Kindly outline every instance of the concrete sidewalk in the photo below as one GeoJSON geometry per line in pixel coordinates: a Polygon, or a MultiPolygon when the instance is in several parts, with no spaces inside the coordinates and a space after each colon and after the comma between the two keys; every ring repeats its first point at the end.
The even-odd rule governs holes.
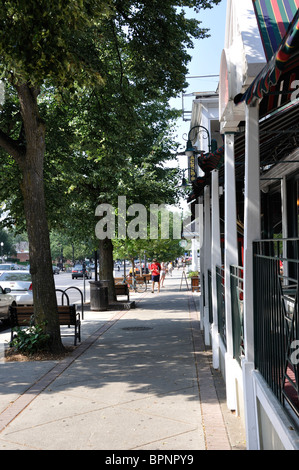
{"type": "MultiPolygon", "coordinates": [[[[172,278],[168,277],[161,292],[152,294],[150,289],[144,294],[131,296],[132,300],[136,300],[137,308],[125,311],[91,312],[86,311],[82,323],[82,342],[71,355],[60,361],[0,363],[0,450],[6,450],[146,450],[174,451],[179,450],[218,450],[245,449],[242,428],[238,419],[230,414],[220,402],[223,398],[221,380],[215,371],[211,371],[209,353],[204,347],[194,300],[198,295],[186,290],[184,283],[180,291],[181,272],[176,270],[172,278]]],[[[4,333],[0,334],[0,341],[5,341],[4,333]]],[[[63,341],[69,344],[74,339],[68,338],[63,341]]]]}

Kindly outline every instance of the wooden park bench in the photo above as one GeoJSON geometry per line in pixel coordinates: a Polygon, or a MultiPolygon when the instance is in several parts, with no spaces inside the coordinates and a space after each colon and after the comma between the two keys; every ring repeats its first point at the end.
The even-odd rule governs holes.
{"type": "Polygon", "coordinates": [[[142,277],[143,277],[145,282],[147,282],[151,281],[151,274],[149,273],[145,274],[143,274],[142,277]]]}
{"type": "MultiPolygon", "coordinates": [[[[76,311],[76,305],[63,305],[58,307],[59,325],[74,326],[74,345],[78,344],[77,343],[77,338],[80,343],[81,341],[81,326],[80,313],[76,311]]],[[[33,306],[10,306],[10,314],[11,336],[11,342],[13,338],[13,329],[16,327],[29,326],[34,325],[34,313],[33,306]]]]}
{"type": "MultiPolygon", "coordinates": [[[[129,290],[130,288],[128,286],[132,285],[132,277],[128,276],[127,275],[125,282],[124,281],[124,277],[115,277],[114,279],[115,287],[115,291],[116,295],[127,295],[128,297],[128,302],[129,300],[129,290]],[[127,289],[124,293],[124,289],[121,289],[120,286],[124,287],[123,286],[127,287],[127,289]]],[[[150,280],[151,276],[150,274],[144,274],[140,275],[138,273],[135,277],[137,285],[139,283],[145,283],[145,284],[150,280]]]]}
{"type": "Polygon", "coordinates": [[[117,296],[122,295],[126,295],[127,297],[127,301],[129,301],[129,288],[127,284],[123,283],[117,284],[115,282],[115,295],[117,296]]]}

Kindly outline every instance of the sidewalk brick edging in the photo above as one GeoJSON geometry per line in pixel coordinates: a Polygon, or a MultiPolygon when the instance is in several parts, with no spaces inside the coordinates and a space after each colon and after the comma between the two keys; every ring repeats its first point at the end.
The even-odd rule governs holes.
{"type": "Polygon", "coordinates": [[[231,450],[231,447],[216,391],[209,361],[205,351],[205,347],[196,309],[193,294],[189,292],[189,299],[188,299],[194,350],[195,361],[197,372],[197,377],[202,411],[203,427],[205,434],[206,450],[231,450]]]}

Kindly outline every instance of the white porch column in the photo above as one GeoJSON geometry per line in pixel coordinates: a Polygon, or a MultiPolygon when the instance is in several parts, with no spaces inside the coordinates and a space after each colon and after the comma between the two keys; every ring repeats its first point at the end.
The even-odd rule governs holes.
{"type": "Polygon", "coordinates": [[[245,423],[246,427],[246,438],[248,451],[258,449],[258,426],[256,408],[256,403],[253,380],[254,360],[254,320],[253,315],[254,309],[253,286],[253,240],[260,239],[261,233],[261,228],[260,219],[261,215],[260,206],[260,169],[259,146],[259,105],[254,106],[246,106],[245,179],[245,196],[244,219],[244,332],[245,358],[242,364],[244,391],[245,423]]]}
{"type": "Polygon", "coordinates": [[[213,314],[212,337],[213,365],[215,369],[219,369],[219,343],[218,320],[217,284],[216,271],[216,266],[221,266],[221,251],[220,228],[220,220],[219,197],[219,174],[218,170],[213,170],[212,173],[212,239],[211,262],[212,286],[212,302],[213,314]]]}
{"type": "Polygon", "coordinates": [[[193,237],[191,241],[192,257],[192,261],[191,270],[193,271],[197,271],[198,269],[198,259],[197,254],[198,242],[196,236],[194,239],[193,237]]]}
{"type": "Polygon", "coordinates": [[[198,197],[198,221],[200,253],[200,296],[199,300],[200,322],[200,327],[202,331],[204,328],[204,324],[203,320],[204,316],[204,295],[203,288],[204,282],[203,284],[204,264],[204,208],[203,197],[198,197]]]}
{"type": "Polygon", "coordinates": [[[211,269],[211,228],[210,205],[210,186],[206,185],[204,189],[204,275],[205,283],[204,281],[205,289],[205,294],[204,317],[204,336],[206,345],[210,345],[210,336],[209,313],[209,307],[208,274],[208,270],[211,269]]]}
{"type": "Polygon", "coordinates": [[[225,134],[225,255],[224,260],[225,292],[226,337],[226,352],[225,363],[227,399],[227,405],[230,410],[237,410],[238,407],[237,402],[236,391],[235,366],[233,356],[233,331],[232,318],[231,297],[230,274],[230,265],[238,265],[237,223],[236,204],[235,160],[234,149],[234,145],[235,139],[234,134],[225,134]]]}

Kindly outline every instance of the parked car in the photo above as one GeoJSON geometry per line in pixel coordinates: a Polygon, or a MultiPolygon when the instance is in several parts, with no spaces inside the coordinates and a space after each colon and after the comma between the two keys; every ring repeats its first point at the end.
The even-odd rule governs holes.
{"type": "Polygon", "coordinates": [[[17,305],[33,305],[32,281],[30,271],[21,271],[8,271],[0,272],[0,285],[2,289],[9,288],[14,299],[17,305]]]}
{"type": "MultiPolygon", "coordinates": [[[[83,265],[81,264],[76,264],[72,269],[72,279],[76,278],[76,279],[81,277],[82,279],[83,277],[83,265]]],[[[87,265],[86,268],[85,275],[86,279],[91,279],[92,277],[92,273],[89,267],[87,265]]]]}
{"type": "Polygon", "coordinates": [[[60,268],[58,266],[54,266],[53,264],[52,268],[53,270],[53,274],[59,274],[60,272],[60,268]]]}
{"type": "Polygon", "coordinates": [[[19,270],[19,266],[15,264],[11,263],[7,263],[5,264],[0,264],[0,273],[1,271],[12,270],[19,270]]]}
{"type": "Polygon", "coordinates": [[[4,288],[0,287],[0,320],[7,320],[9,317],[9,307],[12,305],[16,305],[15,297],[10,294],[10,289],[8,288],[2,289],[4,288]]]}

